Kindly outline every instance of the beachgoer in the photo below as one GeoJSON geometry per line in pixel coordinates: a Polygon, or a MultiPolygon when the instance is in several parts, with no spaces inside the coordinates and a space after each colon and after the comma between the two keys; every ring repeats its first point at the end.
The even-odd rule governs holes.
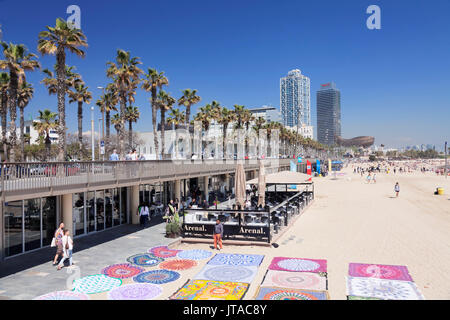
{"type": "Polygon", "coordinates": [[[396,197],[400,196],[399,195],[400,189],[399,183],[397,182],[394,188],[394,189],[396,193],[396,197]]]}
{"type": "Polygon", "coordinates": [[[214,249],[220,250],[223,249],[222,243],[223,231],[223,225],[219,219],[216,220],[216,224],[214,227],[214,249]],[[217,245],[217,244],[219,244],[219,249],[217,245]]]}
{"type": "Polygon", "coordinates": [[[137,161],[138,160],[138,156],[136,150],[137,149],[133,149],[130,156],[131,156],[131,160],[133,161],[137,161]]]}
{"type": "Polygon", "coordinates": [[[55,240],[55,244],[57,248],[56,254],[54,258],[53,265],[57,265],[57,263],[58,257],[63,255],[63,248],[62,239],[64,235],[64,223],[61,223],[59,227],[55,232],[54,236],[55,240]]]}
{"type": "Polygon", "coordinates": [[[150,221],[150,215],[149,208],[147,204],[143,204],[139,207],[139,211],[140,223],[144,228],[147,227],[147,222],[150,221]]]}
{"type": "Polygon", "coordinates": [[[110,159],[108,160],[113,161],[119,161],[119,157],[117,153],[117,151],[118,150],[114,149],[112,154],[110,155],[110,159]]]}
{"type": "Polygon", "coordinates": [[[63,251],[64,252],[63,257],[60,262],[57,268],[57,270],[61,270],[61,269],[64,265],[65,260],[69,258],[69,266],[73,265],[72,261],[73,245],[73,241],[70,236],[70,231],[66,229],[65,231],[64,229],[64,236],[62,237],[63,251]]]}
{"type": "Polygon", "coordinates": [[[373,177],[373,182],[376,183],[376,172],[373,177]]]}

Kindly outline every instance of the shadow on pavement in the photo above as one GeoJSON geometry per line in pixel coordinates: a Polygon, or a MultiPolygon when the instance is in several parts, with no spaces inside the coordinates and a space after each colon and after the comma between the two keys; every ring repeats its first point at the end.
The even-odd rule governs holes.
{"type": "MultiPolygon", "coordinates": [[[[21,271],[52,261],[56,252],[56,248],[47,247],[42,249],[5,260],[0,265],[0,278],[2,278],[21,271]]],[[[144,228],[139,225],[135,225],[127,224],[103,231],[74,239],[74,246],[76,249],[76,253],[92,247],[144,230],[144,228]]],[[[153,217],[147,228],[160,224],[164,222],[161,216],[153,217]]]]}

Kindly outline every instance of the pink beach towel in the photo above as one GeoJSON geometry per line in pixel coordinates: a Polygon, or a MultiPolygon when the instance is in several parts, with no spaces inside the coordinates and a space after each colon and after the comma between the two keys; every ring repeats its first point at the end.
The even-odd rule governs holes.
{"type": "Polygon", "coordinates": [[[366,277],[382,279],[394,280],[413,281],[410,275],[406,266],[387,265],[375,264],[370,264],[350,263],[349,268],[349,276],[354,277],[366,277]]]}

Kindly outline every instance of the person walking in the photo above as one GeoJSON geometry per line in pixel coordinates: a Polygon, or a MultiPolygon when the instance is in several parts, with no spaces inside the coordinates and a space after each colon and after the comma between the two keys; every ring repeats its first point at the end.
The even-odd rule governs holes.
{"type": "Polygon", "coordinates": [[[395,194],[396,192],[396,197],[400,196],[399,195],[400,189],[399,183],[397,182],[394,188],[395,194]]]}
{"type": "Polygon", "coordinates": [[[144,227],[145,229],[147,226],[147,222],[151,221],[150,220],[150,212],[149,208],[147,204],[142,204],[139,208],[140,225],[144,227]]]}
{"type": "Polygon", "coordinates": [[[56,254],[54,258],[53,263],[54,266],[57,265],[57,261],[59,257],[63,255],[63,246],[62,239],[64,235],[64,223],[61,223],[58,229],[55,231],[54,238],[52,241],[52,246],[56,246],[57,248],[56,254]]]}
{"type": "Polygon", "coordinates": [[[223,233],[223,225],[219,219],[216,220],[216,224],[214,227],[214,249],[220,250],[223,249],[222,241],[223,233]],[[219,246],[219,247],[217,246],[218,244],[219,246]]]}
{"type": "Polygon", "coordinates": [[[65,231],[64,229],[64,235],[62,238],[63,250],[64,254],[57,268],[57,270],[61,270],[61,269],[64,265],[65,260],[69,259],[69,266],[73,265],[72,259],[73,249],[73,241],[70,236],[70,231],[66,229],[65,231]]]}
{"type": "Polygon", "coordinates": [[[374,173],[373,178],[374,179],[372,179],[375,184],[376,184],[376,173],[374,173]]]}
{"type": "Polygon", "coordinates": [[[109,160],[112,161],[119,161],[119,157],[117,153],[117,151],[118,150],[114,149],[112,154],[110,156],[109,160]]]}

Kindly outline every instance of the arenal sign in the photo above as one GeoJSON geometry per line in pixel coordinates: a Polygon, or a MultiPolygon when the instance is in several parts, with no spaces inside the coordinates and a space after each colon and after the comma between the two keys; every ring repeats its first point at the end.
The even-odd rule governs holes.
{"type": "MultiPolygon", "coordinates": [[[[268,226],[264,226],[232,225],[224,225],[224,236],[227,235],[231,236],[236,235],[241,235],[261,237],[269,237],[270,233],[270,230],[268,226]]],[[[214,229],[215,224],[183,224],[183,230],[185,234],[192,234],[213,235],[214,229]]]]}

